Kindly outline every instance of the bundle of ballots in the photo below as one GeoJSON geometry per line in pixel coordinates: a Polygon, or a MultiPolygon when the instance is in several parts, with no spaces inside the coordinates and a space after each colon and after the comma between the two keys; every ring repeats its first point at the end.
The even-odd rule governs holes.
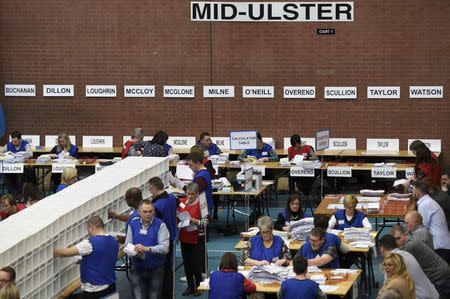
{"type": "Polygon", "coordinates": [[[290,232],[291,230],[291,239],[294,240],[306,240],[306,239],[309,235],[311,231],[314,227],[314,222],[313,224],[314,218],[312,217],[307,217],[297,221],[290,222],[289,227],[290,232]]]}
{"type": "Polygon", "coordinates": [[[252,268],[249,274],[248,278],[253,281],[263,284],[269,284],[274,282],[278,282],[280,283],[289,277],[289,272],[288,268],[274,265],[276,264],[272,264],[270,265],[260,266],[256,266],[252,268]]]}

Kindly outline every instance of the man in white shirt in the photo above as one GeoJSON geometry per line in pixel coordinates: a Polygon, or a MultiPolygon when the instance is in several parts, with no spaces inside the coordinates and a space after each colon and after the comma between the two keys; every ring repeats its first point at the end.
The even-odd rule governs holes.
{"type": "Polygon", "coordinates": [[[73,246],[66,248],[55,248],[53,254],[56,257],[69,257],[78,255],[82,256],[80,265],[81,287],[83,291],[82,297],[85,299],[96,298],[101,298],[113,293],[116,291],[116,287],[115,264],[117,259],[119,247],[118,240],[107,234],[104,229],[104,224],[102,220],[99,216],[93,216],[87,221],[88,233],[89,238],[73,246]]]}
{"type": "Polygon", "coordinates": [[[402,256],[406,266],[408,272],[411,276],[415,283],[416,293],[416,299],[439,299],[439,294],[434,286],[431,282],[427,277],[418,263],[414,256],[407,252],[396,247],[396,242],[395,238],[391,235],[384,235],[379,241],[380,250],[383,256],[386,257],[392,253],[396,253],[402,256]]]}

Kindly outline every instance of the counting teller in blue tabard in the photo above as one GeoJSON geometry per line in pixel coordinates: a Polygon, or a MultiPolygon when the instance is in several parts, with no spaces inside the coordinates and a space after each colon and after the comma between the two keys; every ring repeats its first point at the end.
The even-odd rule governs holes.
{"type": "Polygon", "coordinates": [[[342,230],[345,228],[353,227],[360,228],[364,227],[365,228],[371,230],[372,226],[365,214],[363,212],[356,210],[356,207],[358,202],[356,196],[352,195],[345,195],[343,203],[345,209],[340,209],[335,212],[329,221],[329,228],[342,230]]]}

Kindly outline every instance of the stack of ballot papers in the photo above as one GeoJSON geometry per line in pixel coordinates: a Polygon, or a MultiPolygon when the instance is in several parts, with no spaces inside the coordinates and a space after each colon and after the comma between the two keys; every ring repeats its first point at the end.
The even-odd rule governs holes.
{"type": "Polygon", "coordinates": [[[366,213],[373,214],[378,213],[380,208],[380,203],[378,202],[371,202],[366,204],[366,207],[363,208],[368,212],[366,213]]]}
{"type": "Polygon", "coordinates": [[[5,163],[19,163],[24,162],[25,158],[24,155],[27,153],[24,151],[14,153],[7,151],[9,152],[5,152],[1,157],[0,155],[0,160],[4,162],[5,163]]]}
{"type": "Polygon", "coordinates": [[[252,268],[248,276],[250,280],[263,284],[268,284],[276,282],[280,283],[289,277],[290,272],[288,268],[277,266],[274,264],[263,266],[256,266],[252,268]]]}
{"type": "Polygon", "coordinates": [[[381,199],[381,197],[376,196],[372,197],[368,196],[357,196],[358,203],[379,203],[381,199]]]}
{"type": "Polygon", "coordinates": [[[40,155],[36,160],[37,165],[38,164],[42,164],[50,162],[52,159],[49,154],[42,154],[44,155],[40,155]]]}
{"type": "Polygon", "coordinates": [[[293,164],[297,166],[299,166],[305,169],[319,169],[322,165],[323,164],[319,161],[321,160],[305,160],[303,161],[295,162],[291,161],[291,164],[293,164]]]}
{"type": "Polygon", "coordinates": [[[359,191],[362,196],[383,196],[385,192],[384,190],[374,190],[368,189],[364,189],[359,191]]]}
{"type": "Polygon", "coordinates": [[[374,163],[374,167],[391,167],[395,166],[396,163],[389,163],[381,162],[379,163],[374,163]]]}
{"type": "Polygon", "coordinates": [[[404,201],[408,202],[410,199],[412,195],[412,193],[405,193],[407,194],[399,193],[391,193],[390,195],[389,193],[387,199],[390,201],[404,201]]]}
{"type": "Polygon", "coordinates": [[[364,228],[357,228],[352,227],[348,228],[344,228],[344,238],[345,242],[358,241],[371,241],[371,236],[370,238],[369,230],[364,228]]]}
{"type": "Polygon", "coordinates": [[[314,218],[312,217],[307,217],[297,221],[290,222],[289,229],[290,232],[291,230],[291,239],[294,240],[306,240],[306,239],[309,235],[311,231],[314,227],[314,222],[313,224],[314,218]]]}
{"type": "Polygon", "coordinates": [[[291,164],[289,160],[289,158],[281,158],[279,162],[282,167],[289,167],[291,164]]]}
{"type": "Polygon", "coordinates": [[[324,284],[326,281],[326,276],[323,274],[314,274],[310,276],[310,279],[314,281],[319,284],[324,284]]]}

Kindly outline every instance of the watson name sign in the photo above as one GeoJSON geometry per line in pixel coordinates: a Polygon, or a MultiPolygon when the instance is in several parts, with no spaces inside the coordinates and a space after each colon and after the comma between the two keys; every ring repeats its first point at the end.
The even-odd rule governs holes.
{"type": "Polygon", "coordinates": [[[191,21],[217,21],[240,22],[351,22],[354,20],[353,9],[353,2],[196,2],[191,2],[191,21]]]}

